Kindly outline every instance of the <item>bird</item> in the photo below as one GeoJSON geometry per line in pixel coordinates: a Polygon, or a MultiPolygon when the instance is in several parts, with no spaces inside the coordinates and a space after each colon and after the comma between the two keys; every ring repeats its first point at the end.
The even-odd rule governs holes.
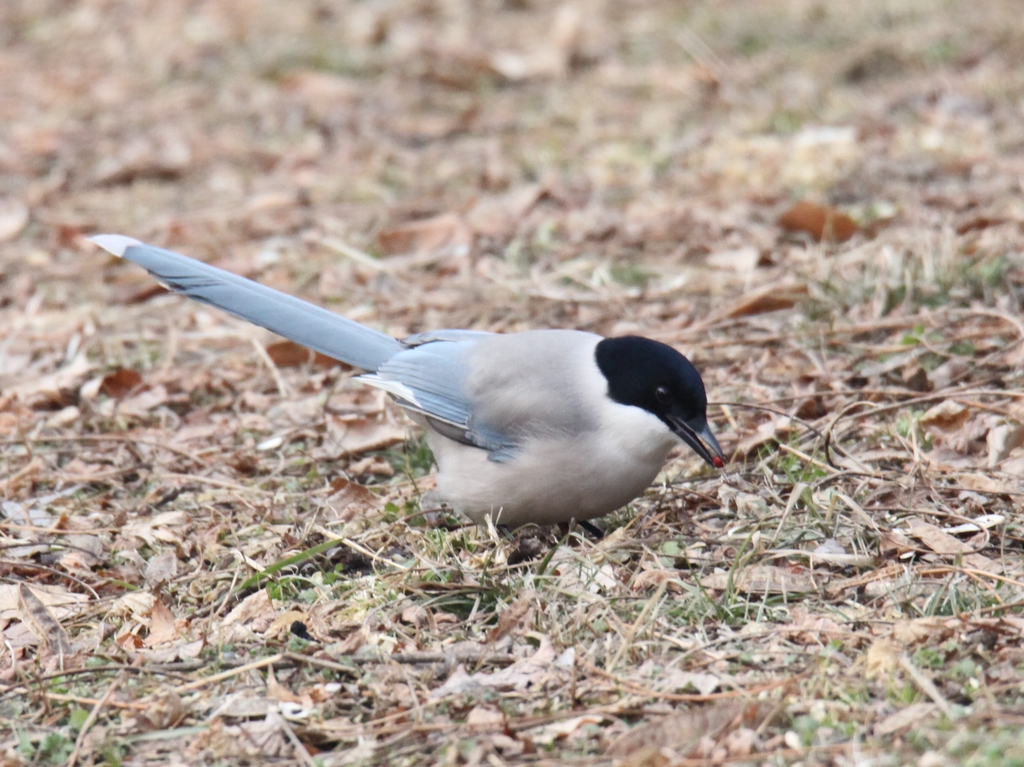
{"type": "Polygon", "coordinates": [[[490,522],[512,530],[528,525],[579,523],[593,530],[589,521],[625,507],[649,487],[680,440],[710,465],[722,469],[726,459],[707,422],[707,394],[700,373],[684,355],[665,343],[634,335],[610,337],[573,329],[534,329],[505,334],[473,330],[445,329],[419,333],[400,340],[318,306],[195,259],[118,234],[101,234],[88,238],[105,251],[141,266],[167,287],[364,371],[355,380],[387,392],[425,431],[436,465],[435,499],[481,526],[490,522]]]}

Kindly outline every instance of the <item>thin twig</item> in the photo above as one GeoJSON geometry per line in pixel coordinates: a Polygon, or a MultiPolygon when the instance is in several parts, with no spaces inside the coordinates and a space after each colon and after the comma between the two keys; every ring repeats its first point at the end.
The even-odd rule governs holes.
{"type": "Polygon", "coordinates": [[[279,663],[285,658],[283,654],[279,653],[274,655],[244,664],[235,668],[176,687],[173,692],[179,694],[215,684],[250,671],[255,670],[279,663]]]}
{"type": "Polygon", "coordinates": [[[252,345],[257,354],[268,369],[274,379],[278,390],[281,396],[285,398],[290,398],[292,394],[291,390],[287,383],[284,379],[278,367],[270,356],[263,344],[254,337],[251,340],[252,345]]]}
{"type": "Polygon", "coordinates": [[[957,715],[946,698],[941,693],[933,682],[920,671],[905,653],[901,653],[898,659],[899,664],[909,675],[920,689],[939,707],[949,720],[955,720],[957,715]]]}

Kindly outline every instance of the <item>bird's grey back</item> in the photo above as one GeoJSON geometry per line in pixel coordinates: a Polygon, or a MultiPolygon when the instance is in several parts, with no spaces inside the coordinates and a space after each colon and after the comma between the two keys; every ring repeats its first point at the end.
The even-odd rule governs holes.
{"type": "Polygon", "coordinates": [[[594,350],[601,337],[594,334],[571,330],[535,330],[505,335],[490,335],[477,341],[469,360],[463,391],[472,402],[475,425],[490,432],[502,434],[515,442],[537,434],[572,434],[596,428],[596,414],[587,405],[586,383],[603,380],[594,361],[594,350]],[[595,376],[586,375],[592,370],[595,376]]]}
{"type": "Polygon", "coordinates": [[[472,331],[442,330],[411,337],[404,342],[413,345],[382,364],[376,375],[362,376],[361,380],[392,392],[404,406],[425,416],[435,429],[451,439],[489,451],[494,462],[510,460],[519,446],[532,437],[574,435],[598,427],[593,401],[605,394],[606,386],[594,358],[594,349],[602,337],[573,330],[540,330],[504,335],[472,331]]]}

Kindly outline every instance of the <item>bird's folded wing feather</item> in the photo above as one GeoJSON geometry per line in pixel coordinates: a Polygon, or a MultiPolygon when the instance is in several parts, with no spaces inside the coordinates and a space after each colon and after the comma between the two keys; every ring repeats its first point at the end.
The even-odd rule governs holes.
{"type": "MultiPolygon", "coordinates": [[[[476,406],[465,387],[468,368],[466,357],[475,345],[475,338],[490,335],[485,333],[466,333],[465,340],[429,341],[405,350],[391,358],[379,368],[376,374],[359,376],[359,380],[388,392],[396,398],[402,406],[425,417],[438,432],[449,438],[464,444],[485,449],[502,458],[509,456],[516,443],[509,436],[494,431],[474,421],[473,414],[476,406]]],[[[453,331],[449,338],[459,338],[461,332],[453,331]]],[[[437,337],[445,337],[446,331],[437,332],[437,337]]]]}
{"type": "Polygon", "coordinates": [[[439,329],[441,330],[428,331],[412,335],[403,339],[402,343],[409,347],[414,347],[437,341],[449,341],[453,342],[464,341],[476,341],[491,337],[495,334],[485,331],[460,329],[439,329]]]}

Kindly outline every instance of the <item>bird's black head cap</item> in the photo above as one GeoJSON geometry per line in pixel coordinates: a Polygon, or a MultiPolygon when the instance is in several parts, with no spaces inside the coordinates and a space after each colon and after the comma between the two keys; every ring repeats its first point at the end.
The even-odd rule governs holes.
{"type": "Polygon", "coordinates": [[[704,384],[697,370],[687,358],[670,346],[650,339],[636,336],[603,339],[596,346],[596,362],[608,382],[608,396],[617,403],[640,407],[663,419],[671,413],[686,420],[706,416],[707,402],[704,384]]]}
{"type": "Polygon", "coordinates": [[[604,339],[596,345],[596,363],[608,383],[608,396],[617,403],[639,407],[655,415],[708,462],[716,466],[722,466],[722,452],[707,426],[707,396],[701,376],[689,360],[669,345],[635,335],[604,339]]]}

